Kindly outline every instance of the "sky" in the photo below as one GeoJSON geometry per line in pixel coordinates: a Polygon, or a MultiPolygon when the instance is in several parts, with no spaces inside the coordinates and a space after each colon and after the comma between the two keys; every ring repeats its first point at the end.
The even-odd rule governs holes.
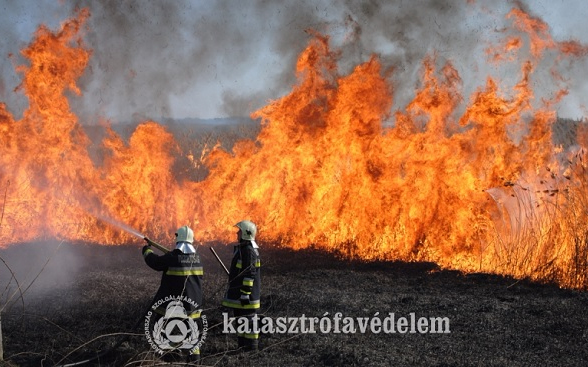
{"type": "MultiPolygon", "coordinates": [[[[93,51],[92,58],[78,84],[83,94],[70,100],[73,109],[83,122],[90,124],[104,117],[116,122],[136,122],[144,119],[177,118],[217,118],[231,116],[245,116],[288,93],[296,82],[295,65],[297,57],[311,38],[310,29],[330,37],[332,46],[342,51],[339,66],[343,75],[375,53],[385,65],[394,67],[395,109],[401,109],[413,96],[423,58],[433,52],[454,63],[464,81],[464,95],[485,83],[487,73],[498,72],[487,68],[480,55],[489,40],[497,36],[506,21],[505,14],[516,4],[548,23],[555,41],[576,40],[588,45],[588,8],[583,0],[474,1],[460,0],[378,0],[360,1],[342,0],[240,1],[168,0],[164,1],[118,0],[91,1],[87,0],[0,0],[0,24],[3,41],[0,45],[0,101],[6,103],[10,112],[18,119],[28,102],[21,92],[14,92],[22,80],[14,67],[27,61],[18,53],[30,43],[40,23],[56,31],[61,22],[73,16],[75,7],[88,7],[91,14],[84,36],[85,45],[93,51]]],[[[570,94],[558,108],[558,116],[580,118],[586,114],[588,83],[584,83],[586,66],[586,61],[570,66],[570,94]]],[[[508,71],[500,71],[498,76],[507,82],[520,76],[508,71]]],[[[538,89],[550,89],[540,83],[551,83],[538,77],[538,89]]]]}

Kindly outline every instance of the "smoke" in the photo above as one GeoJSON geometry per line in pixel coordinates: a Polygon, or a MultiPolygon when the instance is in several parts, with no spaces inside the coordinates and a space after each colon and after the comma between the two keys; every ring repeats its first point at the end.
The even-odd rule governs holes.
{"type": "Polygon", "coordinates": [[[22,244],[0,250],[0,256],[3,260],[0,264],[0,308],[17,305],[56,290],[66,288],[79,280],[78,276],[91,257],[84,246],[68,244],[63,242],[44,242],[22,244]]]}
{"type": "Polygon", "coordinates": [[[90,8],[92,16],[88,24],[87,42],[94,52],[89,71],[80,82],[86,96],[76,107],[93,114],[98,107],[106,115],[115,110],[115,116],[128,116],[135,120],[165,116],[190,117],[219,117],[223,115],[245,116],[265,104],[267,99],[287,92],[294,81],[291,71],[297,54],[304,46],[307,35],[302,30],[309,24],[293,25],[299,30],[290,33],[280,29],[287,16],[298,15],[307,20],[313,16],[296,10],[294,15],[286,5],[277,6],[268,2],[248,3],[223,1],[211,3],[166,1],[162,2],[118,1],[91,2],[81,1],[76,5],[90,8]],[[269,71],[272,78],[260,81],[259,68],[269,71]],[[204,110],[195,106],[218,106],[215,110],[204,110]],[[297,33],[297,40],[287,35],[297,33]],[[177,104],[183,104],[180,112],[177,104]]]}
{"type": "MultiPolygon", "coordinates": [[[[334,0],[277,2],[262,0],[252,2],[222,1],[98,1],[81,0],[74,2],[38,1],[34,5],[5,0],[0,18],[4,42],[0,64],[0,97],[17,117],[26,105],[26,100],[12,92],[20,81],[13,65],[23,62],[17,53],[31,38],[36,26],[41,22],[53,28],[73,13],[75,8],[88,7],[91,13],[84,36],[85,43],[93,52],[90,64],[79,83],[84,96],[71,98],[72,107],[83,124],[95,123],[102,116],[117,122],[135,122],[148,119],[199,117],[245,116],[289,92],[296,81],[295,66],[297,57],[311,36],[309,30],[330,36],[333,46],[341,50],[340,63],[343,74],[375,53],[385,66],[393,69],[392,79],[395,91],[394,109],[401,109],[413,96],[424,56],[434,53],[439,63],[451,61],[462,77],[465,96],[484,83],[488,74],[495,73],[502,79],[518,80],[518,70],[493,69],[484,59],[484,50],[504,29],[506,13],[514,6],[524,7],[523,3],[495,2],[491,5],[469,1],[354,1],[338,2],[334,0]],[[16,56],[7,59],[9,52],[16,56]]],[[[581,78],[570,78],[572,91],[583,92],[586,88],[581,78]]],[[[564,65],[579,76],[587,65],[564,65]]],[[[570,97],[574,105],[582,105],[577,94],[570,97]]]]}
{"type": "Polygon", "coordinates": [[[402,109],[414,96],[423,61],[427,55],[435,53],[439,64],[448,61],[455,62],[462,79],[480,82],[479,78],[469,78],[462,76],[480,68],[474,51],[484,38],[489,36],[487,22],[481,22],[478,8],[464,2],[428,0],[416,2],[407,1],[391,2],[379,2],[375,1],[362,3],[347,1],[348,16],[361,32],[354,32],[345,46],[343,58],[348,69],[366,59],[372,53],[377,54],[384,65],[393,68],[393,79],[395,103],[394,109],[402,109]]]}

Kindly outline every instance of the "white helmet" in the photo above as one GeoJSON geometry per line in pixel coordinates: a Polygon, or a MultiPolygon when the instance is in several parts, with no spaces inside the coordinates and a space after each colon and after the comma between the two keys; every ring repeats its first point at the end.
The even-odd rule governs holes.
{"type": "Polygon", "coordinates": [[[235,226],[239,228],[242,232],[241,235],[241,239],[246,240],[254,241],[257,232],[257,228],[256,225],[252,222],[248,220],[245,220],[238,222],[235,226]]]}
{"type": "Polygon", "coordinates": [[[191,244],[193,243],[194,239],[194,235],[193,231],[190,227],[186,226],[183,226],[178,229],[175,234],[176,236],[176,243],[179,242],[187,242],[191,244]]]}

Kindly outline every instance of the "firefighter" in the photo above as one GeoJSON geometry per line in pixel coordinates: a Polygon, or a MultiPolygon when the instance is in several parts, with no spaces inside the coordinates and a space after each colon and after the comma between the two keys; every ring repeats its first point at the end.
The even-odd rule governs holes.
{"type": "Polygon", "coordinates": [[[254,351],[258,349],[259,345],[259,332],[253,328],[253,318],[257,313],[260,307],[260,259],[259,248],[255,240],[257,229],[256,225],[252,222],[248,220],[239,221],[235,226],[238,228],[237,237],[238,242],[234,247],[233,257],[229,272],[229,284],[227,292],[222,305],[231,309],[235,318],[244,317],[248,319],[248,324],[252,327],[245,333],[241,333],[237,334],[238,344],[240,350],[245,351],[254,351]]]}
{"type": "MultiPolygon", "coordinates": [[[[152,305],[161,304],[154,310],[158,318],[154,318],[154,322],[167,316],[166,307],[172,301],[182,300],[180,306],[183,306],[186,312],[186,325],[193,325],[200,320],[203,299],[202,286],[203,267],[200,261],[200,256],[194,246],[194,232],[189,226],[183,226],[175,232],[176,240],[175,249],[160,256],[154,253],[146,238],[147,245],[143,247],[142,252],[146,264],[153,269],[162,272],[160,286],[153,300],[152,305]],[[168,301],[160,302],[167,299],[168,301]]],[[[198,346],[186,349],[188,361],[195,362],[200,361],[200,350],[198,346]]]]}

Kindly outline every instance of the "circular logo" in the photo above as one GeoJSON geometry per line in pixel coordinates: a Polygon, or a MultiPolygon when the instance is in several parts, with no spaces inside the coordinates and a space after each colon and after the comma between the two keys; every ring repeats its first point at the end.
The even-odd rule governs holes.
{"type": "Polygon", "coordinates": [[[199,349],[206,338],[208,327],[206,316],[201,314],[201,310],[196,303],[186,297],[177,297],[171,296],[158,301],[150,308],[145,317],[145,334],[150,345],[153,350],[162,355],[167,352],[177,350],[188,352],[194,352],[199,349]]]}

